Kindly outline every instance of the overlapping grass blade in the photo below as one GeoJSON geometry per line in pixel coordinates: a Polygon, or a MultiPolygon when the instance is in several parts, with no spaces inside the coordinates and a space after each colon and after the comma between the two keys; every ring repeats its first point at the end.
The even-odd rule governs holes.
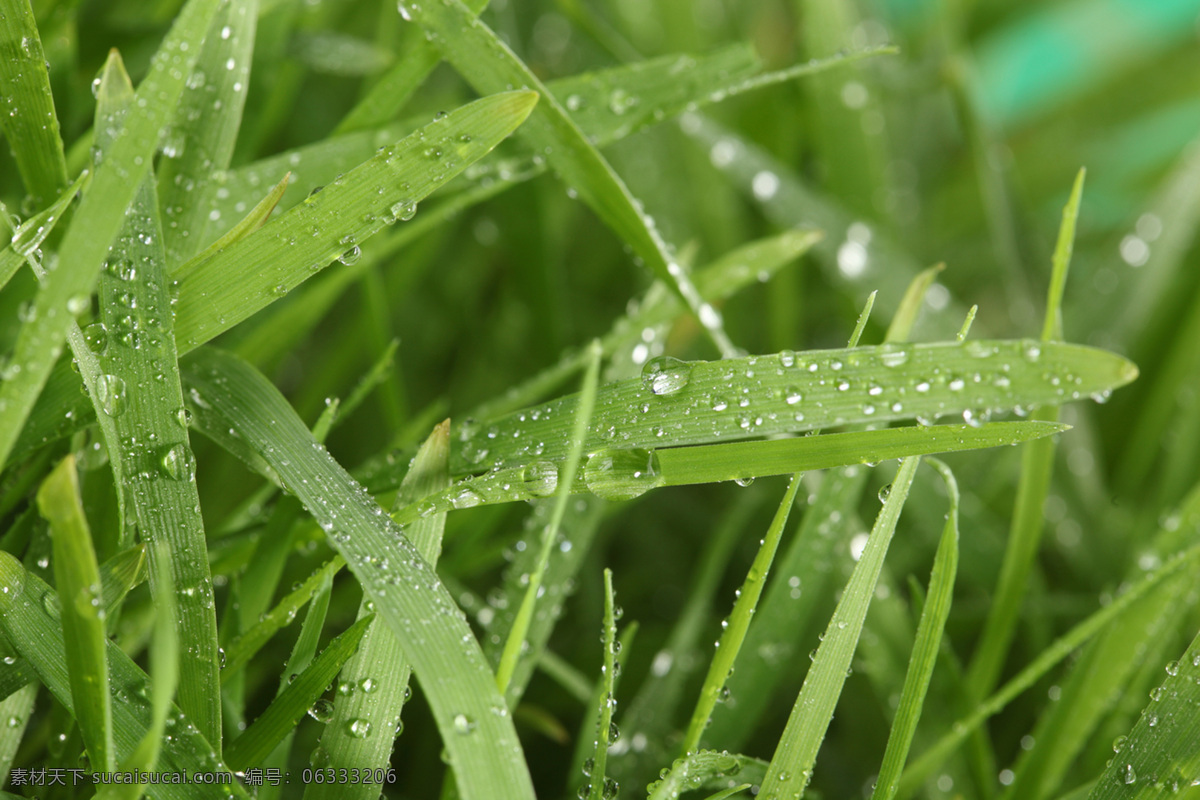
{"type": "Polygon", "coordinates": [[[69,181],[58,118],[51,89],[47,62],[31,4],[25,0],[3,0],[0,4],[0,130],[8,140],[19,172],[30,197],[32,208],[41,208],[59,195],[69,181]]]}
{"type": "Polygon", "coordinates": [[[1148,594],[1188,570],[1195,570],[1200,560],[1200,545],[1193,545],[1172,558],[1156,570],[1058,638],[1035,659],[978,706],[966,717],[956,722],[951,730],[910,765],[903,775],[895,797],[902,798],[910,797],[921,785],[976,728],[1007,705],[1011,700],[1033,685],[1052,668],[1121,616],[1148,594]]]}
{"type": "Polygon", "coordinates": [[[674,800],[685,792],[706,788],[711,789],[734,782],[762,786],[765,778],[767,764],[751,757],[722,752],[703,750],[676,759],[663,777],[648,786],[649,800],[674,800]]]}
{"type": "Polygon", "coordinates": [[[80,496],[74,457],[67,456],[43,483],[38,493],[38,508],[50,524],[55,578],[58,593],[66,663],[76,719],[94,769],[111,771],[114,766],[111,695],[106,645],[107,641],[99,570],[80,496]]]}
{"type": "MultiPolygon", "coordinates": [[[[40,679],[67,710],[74,709],[63,655],[65,647],[59,620],[47,609],[55,606],[44,598],[54,595],[54,590],[24,568],[10,554],[0,552],[0,624],[7,638],[36,671],[40,679]]],[[[113,643],[108,644],[108,658],[115,701],[112,705],[114,745],[118,762],[124,761],[138,746],[152,724],[151,704],[147,699],[153,692],[148,677],[113,643]]],[[[225,792],[234,797],[247,797],[245,792],[221,762],[212,746],[189,720],[173,708],[167,724],[172,735],[164,738],[157,765],[161,771],[191,774],[212,772],[229,782],[220,784],[225,792]]],[[[147,788],[153,798],[189,800],[206,796],[211,788],[185,784],[156,784],[147,788]]]]}
{"type": "Polygon", "coordinates": [[[927,459],[928,463],[939,471],[945,483],[949,497],[949,509],[945,526],[935,557],[925,604],[921,616],[904,685],[872,796],[872,800],[889,800],[894,796],[925,701],[941,646],[943,632],[952,602],[958,562],[958,536],[959,492],[953,473],[943,464],[935,459],[927,459]]]}
{"type": "Polygon", "coordinates": [[[164,157],[158,167],[166,254],[169,264],[181,264],[207,245],[220,222],[196,198],[205,194],[215,174],[229,167],[247,94],[258,12],[258,0],[235,0],[225,4],[217,13],[181,99],[176,121],[169,131],[163,150],[164,157]]]}
{"type": "Polygon", "coordinates": [[[810,781],[818,750],[824,738],[843,686],[891,539],[919,463],[919,458],[909,457],[902,462],[867,543],[826,630],[764,778],[762,794],[771,799],[800,795],[810,781]]]}
{"type": "Polygon", "coordinates": [[[323,449],[315,447],[311,435],[276,389],[248,366],[224,353],[209,349],[198,351],[186,365],[192,403],[208,404],[266,459],[327,532],[331,543],[340,551],[400,643],[428,699],[464,798],[532,798],[530,780],[512,724],[505,705],[477,643],[459,609],[431,568],[402,532],[323,449]]]}
{"type": "Polygon", "coordinates": [[[284,739],[322,693],[357,647],[373,616],[368,616],[360,619],[330,642],[317,658],[292,681],[286,687],[264,712],[236,739],[225,748],[225,757],[228,764],[235,769],[242,770],[259,764],[268,756],[278,743],[284,739]]]}
{"type": "Polygon", "coordinates": [[[181,352],[189,351],[278,299],[336,258],[348,263],[361,257],[360,243],[389,224],[414,216],[419,202],[443,182],[489,151],[525,119],[537,98],[530,92],[511,92],[479,100],[447,115],[383,151],[297,206],[222,252],[173,276],[181,283],[175,331],[181,352]]]}
{"type": "Polygon", "coordinates": [[[220,0],[189,0],[152,60],[149,74],[138,89],[134,112],[128,115],[104,160],[97,167],[90,189],[84,197],[59,251],[59,267],[47,275],[37,296],[30,319],[22,327],[9,361],[10,378],[0,385],[0,464],[4,464],[61,350],[70,318],[86,308],[86,299],[91,292],[109,248],[122,225],[126,211],[150,168],[162,128],[169,119],[195,62],[202,41],[220,0]]]}
{"type": "MultiPolygon", "coordinates": [[[[326,725],[319,746],[324,752],[320,760],[333,769],[383,770],[388,768],[395,740],[401,728],[401,712],[410,692],[411,667],[399,642],[386,624],[376,618],[367,630],[357,652],[348,660],[339,677],[339,693],[334,702],[333,715],[326,725]]],[[[415,457],[403,484],[399,501],[414,501],[445,486],[448,481],[449,425],[447,421],[435,428],[415,457]]],[[[417,521],[406,529],[406,534],[425,560],[435,566],[440,552],[446,515],[435,514],[417,521]]],[[[368,781],[358,785],[312,784],[305,791],[306,800],[353,797],[369,800],[378,796],[381,787],[368,781]]],[[[365,602],[359,611],[360,618],[369,613],[365,602]]]]}
{"type": "MultiPolygon", "coordinates": [[[[1022,467],[1008,543],[989,614],[968,671],[967,686],[969,702],[977,703],[990,693],[997,681],[1015,631],[1029,574],[1036,556],[1043,526],[1043,508],[1050,485],[1056,445],[1052,438],[1030,445],[1022,454],[1022,467]]],[[[1062,338],[1062,325],[1060,308],[1072,252],[1085,172],[1081,170],[1078,174],[1069,200],[1065,208],[1053,260],[1052,273],[1041,340],[1046,344],[1062,338]]],[[[1035,413],[1036,420],[1056,421],[1059,412],[1053,404],[1035,413]]]]}
{"type": "MultiPolygon", "coordinates": [[[[599,389],[592,429],[585,447],[590,453],[605,447],[655,448],[805,431],[852,423],[872,423],[914,418],[930,420],[942,415],[963,415],[969,422],[979,422],[993,412],[1022,410],[1109,391],[1134,379],[1137,368],[1120,356],[1076,345],[1027,341],[974,341],[961,345],[953,343],[890,345],[733,359],[714,362],[682,362],[672,359],[648,361],[642,377],[609,384],[599,389]]],[[[515,466],[537,459],[562,460],[577,396],[568,396],[539,407],[511,414],[490,424],[464,428],[450,469],[454,475],[488,466],[515,466]]]]}
{"type": "MultiPolygon", "coordinates": [[[[84,345],[96,356],[101,373],[92,387],[92,401],[105,433],[113,470],[132,507],[125,514],[136,519],[142,540],[147,542],[152,594],[161,596],[155,559],[161,554],[169,555],[171,566],[181,647],[193,656],[182,663],[178,704],[211,743],[219,744],[221,733],[216,621],[206,541],[195,479],[195,459],[191,448],[172,328],[172,308],[153,176],[146,176],[130,208],[130,216],[112,246],[107,267],[97,280],[101,311],[95,334],[84,345]],[[164,550],[153,546],[160,541],[170,545],[164,550]]],[[[106,68],[98,116],[119,117],[130,86],[119,58],[113,55],[106,68]]],[[[107,136],[97,137],[106,161],[109,156],[107,136]]]]}
{"type": "Polygon", "coordinates": [[[90,182],[91,172],[84,170],[77,179],[59,195],[57,199],[44,210],[19,225],[13,230],[10,242],[0,250],[0,290],[4,287],[15,273],[26,261],[30,257],[39,258],[39,247],[54,229],[66,209],[75,198],[78,192],[86,189],[90,182]]]}

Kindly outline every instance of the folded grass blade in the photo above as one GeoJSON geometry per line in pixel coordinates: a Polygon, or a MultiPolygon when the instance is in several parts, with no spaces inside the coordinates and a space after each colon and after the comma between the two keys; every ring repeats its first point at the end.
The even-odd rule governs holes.
{"type": "Polygon", "coordinates": [[[65,211],[79,192],[86,189],[90,182],[91,172],[84,170],[78,178],[59,195],[57,199],[44,210],[19,225],[13,230],[11,241],[0,252],[0,290],[4,287],[19,268],[25,263],[27,258],[40,258],[39,247],[53,230],[65,211]]]}

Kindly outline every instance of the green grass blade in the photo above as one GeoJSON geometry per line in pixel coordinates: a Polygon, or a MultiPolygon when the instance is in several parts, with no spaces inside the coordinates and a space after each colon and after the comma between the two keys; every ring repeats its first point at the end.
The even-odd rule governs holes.
{"type": "Polygon", "coordinates": [[[258,15],[257,0],[238,0],[225,4],[218,12],[204,41],[203,48],[181,98],[176,122],[169,132],[163,148],[164,157],[158,167],[167,258],[169,264],[179,264],[208,245],[220,220],[213,220],[209,209],[194,200],[206,192],[215,174],[229,166],[246,99],[258,15]]]}
{"type": "MultiPolygon", "coordinates": [[[[348,660],[339,677],[339,694],[335,699],[332,719],[327,722],[319,746],[325,752],[315,760],[335,769],[375,770],[388,768],[395,740],[401,727],[401,712],[410,692],[411,668],[397,639],[385,624],[376,619],[367,630],[357,652],[348,660]],[[364,730],[373,731],[370,736],[361,735],[364,730]]],[[[403,484],[401,495],[404,500],[414,501],[443,487],[448,481],[449,424],[441,423],[428,438],[416,456],[403,484]]],[[[445,514],[435,514],[414,523],[405,531],[424,558],[432,565],[437,564],[445,521],[445,514]]],[[[305,791],[306,800],[349,797],[373,800],[382,789],[378,784],[364,783],[354,785],[312,784],[305,791]]],[[[359,610],[360,618],[367,613],[365,603],[359,610]]]]}
{"type": "Polygon", "coordinates": [[[586,790],[586,800],[599,800],[615,796],[619,786],[607,777],[607,761],[609,747],[611,743],[613,714],[616,704],[614,690],[617,633],[614,612],[614,596],[611,570],[604,569],[604,617],[602,643],[604,650],[598,713],[596,723],[595,742],[589,768],[584,771],[590,778],[586,790]]]}
{"type": "Polygon", "coordinates": [[[15,273],[26,261],[28,257],[40,258],[40,247],[53,230],[67,208],[75,198],[78,192],[85,190],[90,183],[91,172],[83,171],[78,178],[59,195],[57,199],[44,210],[19,225],[13,230],[11,240],[0,252],[0,290],[4,287],[15,273]]]}
{"type": "Polygon", "coordinates": [[[590,364],[585,376],[572,429],[569,453],[560,474],[556,465],[552,475],[548,469],[542,477],[545,485],[538,487],[541,494],[557,493],[551,520],[542,533],[537,564],[531,576],[519,610],[511,628],[497,670],[497,684],[502,693],[507,693],[518,660],[523,650],[553,546],[560,528],[582,459],[584,442],[591,422],[599,377],[601,352],[599,341],[594,341],[589,349],[590,364]]]}
{"type": "MultiPolygon", "coordinates": [[[[1048,439],[1031,445],[1022,453],[1022,467],[1008,543],[987,620],[968,671],[967,682],[970,702],[977,702],[989,694],[996,684],[1015,631],[1030,571],[1037,553],[1043,527],[1043,508],[1050,485],[1056,448],[1054,440],[1048,439]]],[[[1064,210],[1054,257],[1042,339],[1046,344],[1061,337],[1061,303],[1072,252],[1085,172],[1081,170],[1076,179],[1071,196],[1064,210]]],[[[1035,418],[1048,421],[1058,420],[1058,409],[1052,405],[1038,411],[1035,418]]]]}
{"type": "Polygon", "coordinates": [[[1124,800],[1128,798],[1157,798],[1173,795],[1196,785],[1200,770],[1200,717],[1194,710],[1200,702],[1200,635],[1198,635],[1180,658],[1166,665],[1167,679],[1151,692],[1151,701],[1130,733],[1114,746],[1116,753],[1089,796],[1089,800],[1124,800]]]}
{"type": "Polygon", "coordinates": [[[149,73],[137,91],[136,110],[128,116],[102,163],[97,167],[89,191],[84,197],[59,249],[59,267],[49,274],[37,296],[30,321],[23,325],[9,361],[10,372],[15,365],[18,371],[0,386],[0,464],[6,463],[13,446],[64,344],[68,322],[90,294],[111,244],[123,224],[125,212],[149,171],[162,129],[169,120],[220,0],[190,0],[184,7],[152,61],[149,73]]]}
{"type": "Polygon", "coordinates": [[[1121,616],[1146,595],[1200,562],[1200,546],[1193,546],[1175,556],[1150,575],[1132,586],[1108,605],[1100,609],[1059,637],[1033,661],[989,697],[976,706],[968,716],[956,722],[951,730],[910,765],[903,775],[896,796],[903,799],[911,796],[921,785],[969,735],[989,718],[1005,707],[1011,700],[1033,685],[1052,668],[1121,616]]]}
{"type": "MultiPolygon", "coordinates": [[[[67,673],[63,660],[64,644],[59,620],[49,609],[55,605],[45,597],[54,595],[54,590],[24,568],[9,553],[0,553],[0,625],[8,639],[37,672],[40,679],[67,710],[73,709],[67,673]]],[[[118,763],[123,762],[140,743],[152,724],[151,703],[145,699],[153,694],[148,677],[113,643],[108,644],[108,658],[115,702],[112,706],[114,743],[118,763]]],[[[161,771],[182,773],[217,772],[223,790],[235,797],[247,796],[217,756],[213,748],[190,721],[173,708],[171,716],[172,735],[164,738],[157,766],[161,771]]],[[[206,796],[193,785],[159,784],[150,787],[151,796],[156,798],[188,800],[206,796]]]]}
{"type": "Polygon", "coordinates": [[[476,641],[452,598],[424,559],[379,508],[323,449],[314,448],[311,435],[276,389],[247,365],[215,350],[197,351],[186,367],[193,402],[207,403],[267,460],[328,533],[331,543],[341,552],[401,644],[433,710],[463,797],[497,800],[532,797],[532,788],[510,717],[494,711],[506,707],[476,641]]]}
{"type": "Polygon", "coordinates": [[[697,750],[714,708],[718,702],[723,701],[726,681],[731,674],[762,592],[801,482],[801,475],[796,474],[792,478],[776,513],[742,585],[728,619],[722,623],[722,632],[694,709],[680,749],[685,754],[697,750]]]}
{"type": "Polygon", "coordinates": [[[940,472],[948,491],[950,504],[946,523],[935,557],[927,594],[900,700],[889,735],[887,746],[872,795],[872,800],[890,800],[895,794],[932,678],[952,600],[958,561],[958,539],[959,491],[952,472],[940,462],[931,459],[929,463],[940,472]]]}
{"type": "Polygon", "coordinates": [[[416,204],[446,180],[492,149],[527,117],[537,97],[530,92],[512,92],[480,100],[442,118],[382,152],[246,238],[208,260],[174,276],[181,282],[175,333],[182,353],[189,351],[275,301],[335,259],[350,261],[360,258],[359,243],[398,219],[407,219],[416,213],[416,204]]]}
{"type": "Polygon", "coordinates": [[[194,270],[197,266],[214,257],[222,251],[248,236],[264,224],[278,205],[289,183],[291,173],[287,173],[241,220],[218,239],[186,262],[176,270],[177,274],[185,275],[194,270]]]}
{"type": "Polygon", "coordinates": [[[56,113],[46,58],[31,4],[26,0],[3,0],[0,4],[0,130],[8,140],[17,166],[31,199],[33,208],[41,208],[59,195],[69,181],[58,117],[56,113]]]}
{"type": "Polygon", "coordinates": [[[700,295],[685,270],[674,259],[661,236],[618,175],[577,126],[560,103],[520,59],[461,2],[411,4],[411,16],[434,35],[445,56],[478,92],[485,94],[503,90],[508,86],[526,86],[538,92],[542,99],[521,134],[545,158],[549,164],[651,269],[652,273],[679,294],[725,356],[737,352],[724,331],[719,313],[700,295]]]}
{"type": "Polygon", "coordinates": [[[38,493],[38,508],[50,524],[55,578],[60,604],[66,663],[76,717],[94,770],[109,771],[114,767],[111,696],[107,658],[105,624],[99,570],[80,496],[74,458],[69,456],[46,479],[38,493]]]}
{"type": "Polygon", "coordinates": [[[685,792],[706,788],[714,788],[733,779],[739,781],[749,781],[753,784],[762,784],[764,771],[762,763],[746,756],[707,750],[689,754],[675,760],[666,774],[647,787],[649,800],[674,800],[685,792]]]}
{"type": "Polygon", "coordinates": [[[225,750],[226,761],[234,769],[243,770],[261,763],[285,737],[336,677],[338,672],[357,647],[373,616],[360,619],[330,642],[317,658],[283,689],[274,702],[236,739],[225,750]]]}
{"type": "Polygon", "coordinates": [[[786,727],[780,739],[763,782],[763,793],[768,798],[792,797],[801,794],[811,779],[818,750],[824,738],[846,678],[866,615],[889,545],[919,462],[919,458],[904,459],[891,486],[891,490],[877,518],[870,537],[818,648],[786,727]]]}
{"type": "Polygon", "coordinates": [[[38,687],[37,683],[30,683],[7,694],[0,702],[0,715],[9,722],[0,731],[0,782],[8,785],[12,763],[23,738],[29,721],[33,713],[38,687]]]}

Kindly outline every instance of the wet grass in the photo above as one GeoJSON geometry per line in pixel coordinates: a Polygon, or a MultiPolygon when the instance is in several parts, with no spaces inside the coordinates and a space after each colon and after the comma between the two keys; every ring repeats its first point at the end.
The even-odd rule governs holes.
{"type": "Polygon", "coordinates": [[[0,256],[0,763],[13,796],[449,798],[617,797],[1142,798],[1200,793],[1200,468],[1194,235],[1197,228],[1195,2],[1114,8],[1100,0],[999,5],[764,3],[302,3],[285,0],[86,4],[0,0],[0,217],[12,232],[0,256]],[[45,768],[142,771],[141,783],[44,787],[45,768]],[[222,786],[154,783],[153,773],[222,774],[222,786]]]}

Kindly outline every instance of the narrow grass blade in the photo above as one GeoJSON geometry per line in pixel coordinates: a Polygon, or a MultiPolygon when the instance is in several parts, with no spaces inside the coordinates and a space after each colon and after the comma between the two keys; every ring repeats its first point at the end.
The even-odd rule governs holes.
{"type": "Polygon", "coordinates": [[[301,204],[217,255],[174,276],[181,284],[175,329],[181,352],[189,351],[273,302],[335,259],[350,263],[360,257],[359,243],[395,221],[413,217],[419,202],[443,182],[488,152],[526,118],[538,97],[531,92],[511,92],[479,100],[442,118],[376,155],[301,204]]]}
{"type": "Polygon", "coordinates": [[[291,173],[286,173],[280,181],[235,225],[210,245],[180,266],[174,271],[179,275],[189,275],[197,267],[248,236],[260,228],[267,220],[278,205],[290,181],[291,173]]]}
{"type": "Polygon", "coordinates": [[[1132,606],[1148,594],[1187,570],[1195,570],[1200,560],[1200,546],[1192,546],[1166,562],[1152,574],[1132,586],[1108,605],[1098,610],[1055,641],[1024,669],[977,706],[971,714],[954,724],[953,729],[912,763],[902,777],[896,796],[903,799],[911,796],[921,785],[976,728],[1002,709],[1014,698],[1033,685],[1052,668],[1125,613],[1132,606]]]}
{"type": "MultiPolygon", "coordinates": [[[[968,671],[967,680],[969,702],[976,703],[989,694],[996,684],[1015,631],[1029,574],[1036,556],[1043,528],[1043,508],[1050,485],[1056,445],[1052,438],[1031,445],[1022,453],[1022,467],[1008,543],[990,610],[968,671]]],[[[1085,172],[1080,170],[1063,215],[1054,256],[1042,340],[1047,343],[1061,338],[1061,303],[1072,252],[1085,172]]],[[[1052,405],[1038,411],[1035,418],[1048,421],[1058,420],[1058,409],[1052,405]]]]}
{"type": "Polygon", "coordinates": [[[179,264],[207,246],[220,219],[213,220],[209,208],[195,200],[206,193],[215,173],[227,168],[231,159],[247,94],[258,13],[258,0],[232,0],[219,10],[204,41],[202,51],[181,98],[175,124],[169,129],[158,169],[167,260],[171,264],[179,264]]]}
{"type": "Polygon", "coordinates": [[[952,602],[958,562],[958,537],[959,492],[953,473],[941,462],[931,458],[927,463],[939,471],[946,485],[950,503],[945,527],[936,553],[924,607],[918,627],[907,674],[888,740],[887,746],[872,795],[872,800],[890,800],[894,797],[925,700],[941,646],[943,633],[952,602]]]}
{"type": "Polygon", "coordinates": [[[912,456],[903,461],[859,561],[846,587],[815,656],[763,781],[763,794],[772,800],[801,794],[811,779],[818,750],[825,736],[849,669],[871,598],[898,520],[920,460],[912,456]]]}
{"type": "Polygon", "coordinates": [[[722,623],[722,632],[681,746],[681,751],[686,754],[697,750],[715,705],[719,702],[727,699],[725,684],[731,674],[762,592],[801,483],[801,475],[796,474],[792,478],[771,524],[766,534],[737,596],[734,607],[727,620],[722,623]]]}
{"type": "Polygon", "coordinates": [[[762,762],[746,756],[714,751],[704,750],[681,757],[675,760],[665,775],[648,786],[649,800],[674,800],[686,792],[707,788],[712,788],[732,780],[763,786],[767,766],[762,762]]]}
{"type": "Polygon", "coordinates": [[[509,715],[496,712],[506,707],[476,641],[460,611],[432,569],[398,528],[323,449],[314,447],[310,433],[274,387],[245,364],[216,350],[199,350],[186,366],[192,402],[206,403],[226,416],[226,421],[269,462],[327,532],[331,543],[341,552],[401,644],[428,699],[464,798],[532,798],[532,786],[509,715]]]}
{"type": "MultiPolygon", "coordinates": [[[[153,176],[147,176],[133,201],[129,219],[116,238],[98,284],[101,313],[96,334],[84,345],[97,360],[100,373],[92,387],[92,401],[104,431],[119,490],[126,493],[141,536],[148,545],[152,594],[161,597],[156,559],[161,553],[170,556],[181,647],[192,656],[182,662],[178,704],[211,743],[219,744],[221,733],[216,621],[205,534],[195,479],[195,459],[190,444],[172,328],[172,306],[153,176]],[[154,546],[157,541],[169,545],[165,550],[154,546]]],[[[119,58],[112,57],[106,68],[101,97],[113,100],[111,108],[102,103],[102,112],[119,115],[122,98],[118,87],[129,82],[119,58]]],[[[102,165],[109,157],[108,142],[101,136],[102,165]]]]}
{"type": "Polygon", "coordinates": [[[508,86],[526,86],[540,93],[542,100],[521,133],[570,187],[641,257],[655,275],[677,293],[708,332],[724,356],[737,352],[724,331],[719,313],[701,297],[685,270],[676,262],[648,216],[642,210],[620,178],[573,121],[566,110],[533,73],[486,25],[476,19],[468,7],[455,0],[448,3],[411,4],[410,11],[415,21],[430,30],[446,57],[479,93],[502,91],[508,86]]]}
{"type": "Polygon", "coordinates": [[[39,684],[31,683],[6,695],[0,702],[0,715],[9,722],[0,732],[0,780],[4,785],[8,784],[13,760],[22,741],[34,709],[34,705],[39,684]]]}
{"type": "Polygon", "coordinates": [[[9,361],[10,378],[0,386],[0,465],[4,464],[54,364],[61,352],[69,320],[85,306],[109,247],[123,224],[125,213],[151,167],[159,136],[171,113],[198,54],[201,43],[220,0],[188,0],[152,61],[149,74],[138,89],[136,110],[129,114],[105,158],[95,171],[91,187],[83,199],[60,248],[58,268],[49,273],[36,298],[31,319],[23,325],[9,361]]]}
{"type": "Polygon", "coordinates": [[[270,639],[273,635],[292,621],[300,609],[309,602],[320,587],[346,564],[340,556],[336,556],[311,575],[298,587],[287,595],[252,627],[244,632],[225,647],[224,668],[221,672],[221,681],[225,682],[237,674],[270,639]]]}
{"type": "Polygon", "coordinates": [[[1114,746],[1116,754],[1090,794],[1088,800],[1124,800],[1128,798],[1156,798],[1173,795],[1195,786],[1200,775],[1200,717],[1194,710],[1200,702],[1200,635],[1198,635],[1180,658],[1166,665],[1167,678],[1151,692],[1151,701],[1130,733],[1114,746]]]}
{"type": "Polygon", "coordinates": [[[538,561],[509,634],[497,670],[497,683],[502,693],[507,693],[510,682],[523,649],[550,556],[551,550],[559,531],[581,462],[586,434],[591,424],[599,375],[601,354],[599,341],[593,341],[589,354],[591,363],[585,376],[572,428],[569,452],[560,476],[558,468],[544,471],[545,486],[539,488],[539,493],[546,495],[557,491],[556,499],[550,522],[542,533],[538,561]]]}
{"type": "Polygon", "coordinates": [[[53,230],[67,208],[81,191],[89,185],[91,173],[85,170],[78,178],[59,195],[57,199],[44,210],[19,225],[13,230],[10,242],[0,250],[0,290],[4,287],[15,273],[30,257],[40,259],[40,247],[53,230]]]}
{"type": "Polygon", "coordinates": [[[616,796],[619,786],[607,776],[607,758],[612,736],[613,713],[616,705],[614,691],[615,662],[617,640],[611,570],[604,569],[604,618],[602,643],[604,647],[600,697],[593,754],[589,761],[590,767],[584,769],[589,778],[586,793],[587,800],[599,800],[616,796]]]}
{"type": "Polygon", "coordinates": [[[80,496],[74,458],[68,455],[43,483],[38,493],[38,508],[50,524],[55,578],[60,605],[66,664],[76,716],[93,768],[110,772],[114,766],[111,695],[106,647],[107,642],[99,570],[80,496]]]}
{"type": "Polygon", "coordinates": [[[242,770],[262,762],[293,728],[333,680],[347,659],[352,655],[373,617],[369,616],[360,619],[329,643],[319,656],[285,688],[271,705],[236,739],[225,750],[226,761],[233,769],[242,770]]]}
{"type": "MultiPolygon", "coordinates": [[[[874,423],[913,418],[931,420],[942,415],[961,415],[970,422],[981,422],[991,413],[1026,409],[1106,392],[1135,378],[1137,368],[1120,356],[1076,345],[1027,341],[975,341],[961,345],[950,343],[876,346],[702,362],[656,359],[647,363],[641,377],[609,384],[599,389],[592,428],[584,448],[590,453],[606,447],[655,448],[805,431],[852,423],[874,423]]],[[[535,459],[562,460],[577,396],[568,396],[539,407],[515,413],[489,424],[463,429],[451,466],[452,474],[519,465],[535,459]],[[535,457],[531,450],[538,441],[545,445],[535,457]]]]}
{"type": "MultiPolygon", "coordinates": [[[[74,708],[63,658],[64,644],[59,620],[48,609],[55,605],[45,597],[54,595],[54,590],[26,570],[10,554],[0,552],[0,624],[7,638],[36,670],[40,679],[69,712],[74,708]]],[[[112,706],[114,743],[118,763],[123,762],[138,746],[152,725],[151,703],[147,699],[153,692],[147,675],[115,644],[108,643],[108,658],[115,702],[112,706]]],[[[212,746],[188,719],[173,708],[168,724],[172,729],[172,735],[163,739],[157,766],[161,771],[189,774],[214,772],[214,782],[203,791],[212,792],[211,785],[220,785],[225,793],[233,797],[247,797],[245,792],[217,756],[212,746]]],[[[148,788],[153,798],[189,800],[206,796],[193,784],[156,784],[148,788]]]]}
{"type": "MultiPolygon", "coordinates": [[[[316,760],[334,769],[357,769],[373,775],[370,771],[388,769],[395,741],[401,728],[402,709],[410,693],[411,668],[398,641],[387,625],[376,619],[367,630],[357,652],[348,660],[339,677],[339,693],[335,700],[332,717],[327,723],[318,746],[323,752],[316,760]]],[[[435,428],[415,457],[402,487],[401,498],[414,501],[443,487],[448,481],[449,424],[447,420],[435,428]]],[[[437,564],[445,522],[444,513],[420,519],[407,529],[407,534],[423,557],[432,565],[437,564]]],[[[374,800],[383,788],[376,784],[364,782],[356,785],[312,784],[305,791],[306,800],[321,800],[325,798],[356,798],[374,800]]],[[[365,602],[359,611],[360,618],[368,613],[365,602]]]]}
{"type": "Polygon", "coordinates": [[[55,110],[47,63],[33,10],[28,0],[3,0],[0,4],[0,130],[8,140],[19,172],[31,199],[32,208],[41,208],[57,196],[69,182],[58,117],[55,110]]]}

